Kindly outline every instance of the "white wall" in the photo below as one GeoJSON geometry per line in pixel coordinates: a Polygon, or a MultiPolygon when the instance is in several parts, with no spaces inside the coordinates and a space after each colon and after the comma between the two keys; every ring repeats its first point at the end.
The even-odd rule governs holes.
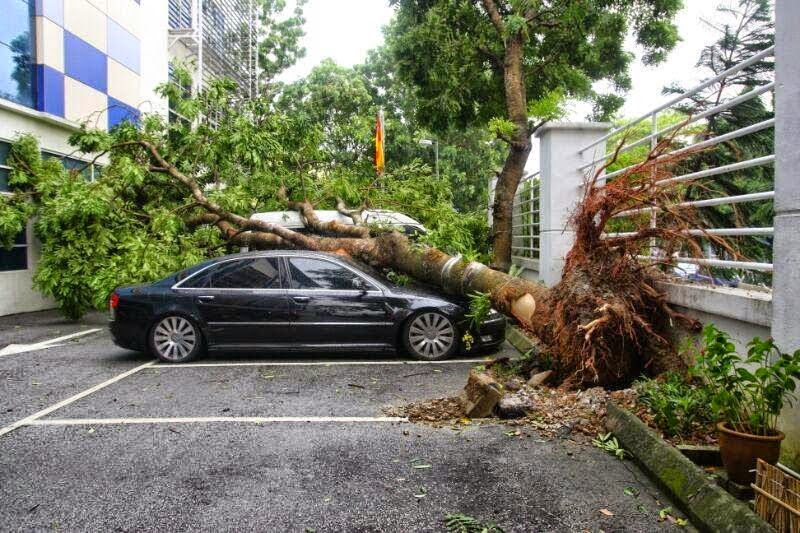
{"type": "MultiPolygon", "coordinates": [[[[77,126],[63,119],[32,110],[0,99],[0,140],[13,141],[22,133],[29,133],[35,136],[44,150],[62,153],[70,153],[74,150],[67,142],[68,136],[77,130],[77,126]]],[[[0,272],[0,316],[4,315],[55,308],[55,301],[44,297],[32,287],[32,280],[40,253],[40,243],[34,238],[32,221],[28,226],[28,269],[21,271],[0,272]]]]}
{"type": "Polygon", "coordinates": [[[28,269],[21,271],[0,272],[0,316],[11,314],[51,309],[56,307],[55,303],[51,298],[46,298],[33,289],[33,277],[40,253],[40,244],[33,236],[33,223],[29,222],[27,230],[28,242],[28,269]]]}

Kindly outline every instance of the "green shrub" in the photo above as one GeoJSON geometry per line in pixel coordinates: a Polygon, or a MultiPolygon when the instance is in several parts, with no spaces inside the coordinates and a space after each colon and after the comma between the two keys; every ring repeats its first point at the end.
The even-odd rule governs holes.
{"type": "Polygon", "coordinates": [[[639,402],[647,407],[656,424],[667,436],[688,435],[699,426],[711,423],[714,417],[709,406],[709,392],[705,386],[691,383],[678,372],[669,372],[657,379],[642,378],[635,383],[634,387],[638,395],[639,402]]]}

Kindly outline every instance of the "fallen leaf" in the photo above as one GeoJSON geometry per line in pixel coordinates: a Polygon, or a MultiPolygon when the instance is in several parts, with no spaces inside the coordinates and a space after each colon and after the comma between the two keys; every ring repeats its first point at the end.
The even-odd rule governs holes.
{"type": "Polygon", "coordinates": [[[614,516],[614,513],[605,508],[603,508],[599,510],[599,512],[606,516],[614,516]]]}

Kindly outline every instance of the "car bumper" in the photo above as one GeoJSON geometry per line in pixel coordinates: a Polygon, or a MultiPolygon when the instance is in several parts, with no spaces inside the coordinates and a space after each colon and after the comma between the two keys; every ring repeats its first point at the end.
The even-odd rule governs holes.
{"type": "Polygon", "coordinates": [[[473,333],[474,341],[471,348],[468,352],[470,353],[482,351],[491,351],[501,345],[505,340],[505,334],[507,321],[504,315],[498,315],[490,318],[482,323],[477,334],[473,333]]]}
{"type": "Polygon", "coordinates": [[[127,349],[141,351],[145,350],[144,340],[142,332],[138,328],[133,325],[124,323],[117,320],[111,320],[109,323],[109,329],[113,342],[118,346],[127,349]]]}

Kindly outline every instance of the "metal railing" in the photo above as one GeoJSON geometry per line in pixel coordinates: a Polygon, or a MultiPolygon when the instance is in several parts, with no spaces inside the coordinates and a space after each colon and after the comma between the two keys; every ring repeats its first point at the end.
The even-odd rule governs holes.
{"type": "Polygon", "coordinates": [[[512,221],[512,257],[517,258],[538,260],[540,255],[540,216],[541,212],[540,195],[540,179],[539,172],[524,175],[519,185],[513,201],[512,221]]]}
{"type": "MultiPolygon", "coordinates": [[[[630,122],[611,131],[606,135],[583,147],[579,152],[583,154],[610,140],[623,139],[645,120],[650,119],[650,133],[624,145],[617,150],[612,141],[612,150],[599,156],[579,169],[589,171],[605,164],[615,154],[622,154],[642,146],[648,146],[652,150],[669,135],[691,124],[700,124],[724,111],[752,100],[774,90],[774,81],[764,84],[694,115],[687,115],[687,120],[658,129],[658,117],[662,112],[678,110],[677,105],[689,101],[700,92],[719,83],[766,58],[774,56],[774,46],[765,50],[688,90],[630,122]]],[[[773,164],[776,158],[773,153],[711,168],[705,168],[692,172],[658,181],[658,185],[681,182],[693,183],[709,178],[720,180],[722,176],[748,169],[773,164]]],[[[661,155],[655,161],[717,147],[721,144],[774,127],[774,117],[727,133],[695,142],[661,155]]],[[[673,261],[703,266],[768,272],[772,271],[772,263],[741,260],[735,257],[717,259],[713,257],[706,258],[676,257],[673,261]]],[[[717,197],[677,203],[674,207],[687,207],[698,208],[774,200],[774,190],[755,193],[717,197]]],[[[774,233],[773,227],[737,227],[729,228],[687,229],[686,233],[693,236],[724,236],[771,237],[774,233]]],[[[615,216],[623,218],[650,212],[650,227],[657,227],[660,209],[655,207],[628,210],[615,216]]],[[[668,258],[658,257],[658,243],[651,241],[651,253],[639,258],[663,263],[668,258]]],[[[609,172],[599,179],[600,184],[632,170],[635,165],[609,172]]],[[[633,235],[633,232],[608,233],[605,237],[621,237],[633,235]]]]}

